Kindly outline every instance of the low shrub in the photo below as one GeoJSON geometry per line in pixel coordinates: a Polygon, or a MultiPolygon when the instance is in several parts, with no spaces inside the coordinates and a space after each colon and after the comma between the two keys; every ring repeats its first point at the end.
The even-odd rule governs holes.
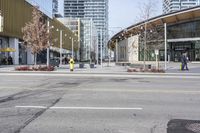
{"type": "Polygon", "coordinates": [[[128,67],[127,72],[146,72],[159,73],[164,73],[166,72],[162,69],[158,69],[152,68],[153,69],[148,69],[138,68],[140,69],[133,68],[129,68],[128,67]]]}
{"type": "Polygon", "coordinates": [[[15,70],[18,71],[29,71],[30,70],[29,66],[19,66],[21,67],[16,67],[15,70]]]}
{"type": "Polygon", "coordinates": [[[44,66],[38,65],[40,66],[31,66],[33,67],[29,66],[20,66],[15,68],[16,71],[53,71],[56,69],[52,66],[44,66]]]}

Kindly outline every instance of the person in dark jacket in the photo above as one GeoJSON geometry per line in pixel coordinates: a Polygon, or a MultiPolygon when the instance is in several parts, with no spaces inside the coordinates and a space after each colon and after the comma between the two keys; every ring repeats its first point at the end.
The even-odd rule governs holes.
{"type": "Polygon", "coordinates": [[[182,71],[185,70],[186,67],[186,70],[190,70],[188,68],[187,62],[188,64],[188,58],[186,54],[182,54],[181,59],[181,69],[182,71]]]}
{"type": "Polygon", "coordinates": [[[13,60],[11,56],[9,56],[8,59],[8,65],[13,65],[13,60]]]}

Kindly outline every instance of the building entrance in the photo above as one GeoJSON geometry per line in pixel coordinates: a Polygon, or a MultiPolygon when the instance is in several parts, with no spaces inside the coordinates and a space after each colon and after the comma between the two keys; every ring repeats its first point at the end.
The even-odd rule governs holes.
{"type": "Polygon", "coordinates": [[[181,58],[181,56],[183,53],[187,53],[187,55],[190,61],[196,61],[195,54],[195,42],[173,42],[175,43],[171,43],[169,44],[170,58],[171,61],[180,62],[181,58]]]}

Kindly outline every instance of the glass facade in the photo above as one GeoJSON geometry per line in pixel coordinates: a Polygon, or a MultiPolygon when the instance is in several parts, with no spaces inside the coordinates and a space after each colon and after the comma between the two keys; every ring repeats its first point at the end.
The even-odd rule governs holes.
{"type": "MultiPolygon", "coordinates": [[[[198,20],[194,21],[186,22],[182,23],[178,23],[173,25],[169,25],[167,28],[167,38],[168,42],[167,51],[167,60],[172,61],[179,62],[182,54],[187,53],[187,57],[188,56],[190,61],[200,61],[200,20],[198,20]]],[[[154,61],[155,59],[154,49],[159,49],[159,59],[160,61],[164,61],[164,38],[160,39],[162,40],[158,42],[154,41],[152,41],[152,39],[148,40],[148,31],[147,34],[147,42],[146,51],[145,53],[146,57],[145,57],[147,61],[154,61]]],[[[142,38],[142,33],[140,39],[139,44],[139,60],[142,61],[143,61],[144,57],[144,38],[142,38]]],[[[164,32],[162,31],[158,34],[164,35],[164,32]]],[[[163,29],[165,28],[163,27],[162,27],[163,29]]]]}
{"type": "Polygon", "coordinates": [[[183,53],[187,53],[188,56],[191,61],[199,61],[200,59],[200,21],[198,20],[199,21],[195,21],[178,24],[170,26],[168,26],[168,34],[169,46],[170,60],[175,61],[180,61],[180,58],[183,53]]]}
{"type": "Polygon", "coordinates": [[[172,26],[168,26],[168,39],[183,38],[189,38],[200,37],[200,21],[192,21],[194,22],[190,22],[178,24],[172,26]]]}
{"type": "MultiPolygon", "coordinates": [[[[102,41],[103,43],[103,52],[105,56],[106,50],[106,43],[108,39],[108,0],[64,0],[64,17],[77,18],[93,19],[92,20],[96,27],[98,34],[98,42],[99,48],[102,41]],[[102,40],[101,37],[101,33],[102,35],[102,40]]],[[[100,49],[99,50],[100,52],[100,49]]]]}
{"type": "Polygon", "coordinates": [[[80,44],[80,61],[89,61],[91,56],[91,59],[94,60],[95,56],[95,54],[94,54],[97,48],[96,49],[97,43],[97,39],[98,41],[97,34],[97,30],[92,20],[91,19],[81,18],[83,19],[73,18],[58,18],[59,22],[60,21],[71,30],[79,36],[80,44]]]}
{"type": "Polygon", "coordinates": [[[53,14],[59,13],[58,12],[58,0],[53,0],[52,7],[53,7],[52,11],[53,9],[53,14]]]}
{"type": "Polygon", "coordinates": [[[27,2],[34,6],[38,6],[40,11],[44,13],[46,15],[51,18],[53,17],[53,11],[52,13],[53,9],[53,1],[51,0],[26,0],[27,2]]]}

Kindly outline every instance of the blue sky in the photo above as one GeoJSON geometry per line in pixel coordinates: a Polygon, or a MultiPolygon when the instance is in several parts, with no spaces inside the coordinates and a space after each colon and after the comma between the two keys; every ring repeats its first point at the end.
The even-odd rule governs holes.
{"type": "MultiPolygon", "coordinates": [[[[137,14],[138,16],[139,10],[139,4],[140,6],[143,2],[147,2],[150,0],[109,0],[109,30],[115,31],[116,32],[120,30],[121,29],[116,27],[121,27],[125,28],[135,23],[136,19],[137,14]]],[[[157,10],[156,14],[158,15],[162,14],[162,0],[157,0],[156,9],[157,10]]],[[[109,33],[112,34],[114,33],[109,33]]]]}

